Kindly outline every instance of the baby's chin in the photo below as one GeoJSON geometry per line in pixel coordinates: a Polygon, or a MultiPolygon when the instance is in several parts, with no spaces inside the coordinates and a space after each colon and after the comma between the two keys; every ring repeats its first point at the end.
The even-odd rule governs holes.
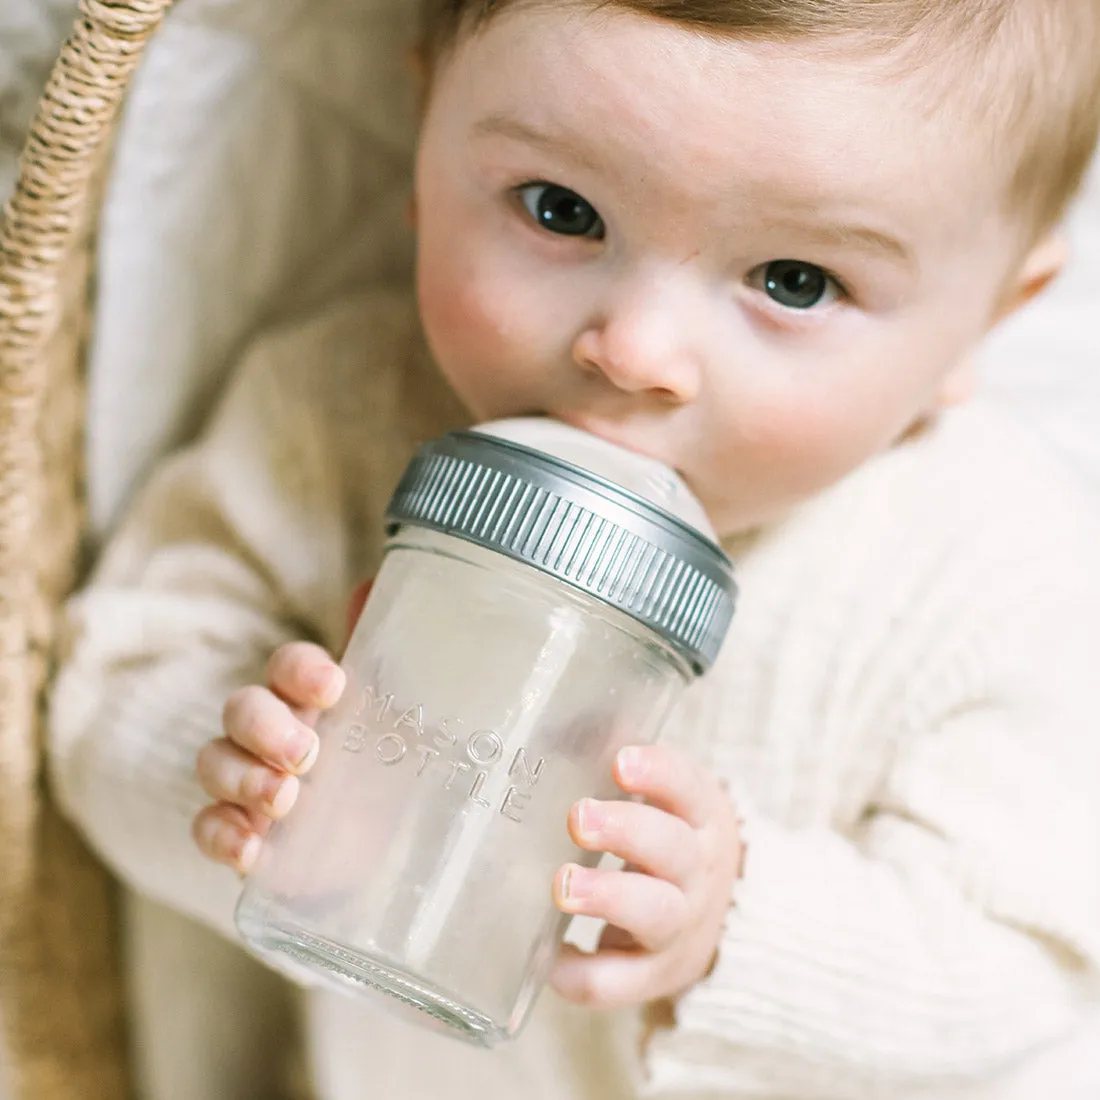
{"type": "Polygon", "coordinates": [[[780,524],[817,493],[813,492],[765,500],[731,500],[727,497],[713,498],[705,490],[694,485],[690,476],[681,471],[681,476],[697,496],[721,541],[737,540],[766,528],[780,524]]]}

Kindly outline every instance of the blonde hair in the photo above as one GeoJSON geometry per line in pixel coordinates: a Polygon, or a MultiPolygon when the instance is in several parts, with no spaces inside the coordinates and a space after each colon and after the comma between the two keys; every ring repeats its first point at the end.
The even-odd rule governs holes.
{"type": "MultiPolygon", "coordinates": [[[[906,70],[940,71],[940,110],[971,113],[991,157],[1004,166],[1008,209],[1024,219],[1029,243],[1039,238],[1059,221],[1083,182],[1100,134],[1100,0],[596,0],[596,5],[627,10],[703,30],[742,37],[829,44],[829,39],[862,39],[869,51],[895,55],[906,70]]],[[[422,0],[421,55],[429,70],[462,37],[509,8],[556,0],[422,0]]]]}

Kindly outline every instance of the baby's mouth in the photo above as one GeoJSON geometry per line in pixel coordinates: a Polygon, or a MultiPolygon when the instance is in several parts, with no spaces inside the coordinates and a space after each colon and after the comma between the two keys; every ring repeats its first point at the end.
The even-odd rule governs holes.
{"type": "Polygon", "coordinates": [[[690,483],[685,472],[652,449],[637,444],[615,425],[579,414],[565,413],[561,414],[548,414],[570,426],[602,439],[609,443],[661,464],[672,470],[686,482],[690,483]]]}

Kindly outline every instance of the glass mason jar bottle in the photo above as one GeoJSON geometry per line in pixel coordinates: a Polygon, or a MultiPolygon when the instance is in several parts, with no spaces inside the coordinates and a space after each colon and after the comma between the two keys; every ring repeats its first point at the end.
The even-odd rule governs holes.
{"type": "MultiPolygon", "coordinates": [[[[305,980],[413,1007],[418,1018],[488,1047],[517,1034],[555,957],[568,920],[552,906],[550,883],[563,862],[597,863],[599,856],[577,850],[566,830],[568,811],[581,797],[615,798],[611,765],[621,746],[650,742],[685,686],[713,662],[732,616],[735,592],[729,560],[712,540],[643,496],[560,457],[479,430],[452,434],[420,449],[398,486],[387,513],[389,537],[382,566],[342,661],[348,684],[340,702],[318,722],[321,751],[290,816],[273,828],[237,906],[236,923],[248,946],[269,963],[305,980]]],[[[611,456],[615,470],[643,468],[643,483],[652,485],[654,463],[561,425],[540,422],[532,429],[543,442],[552,437],[559,453],[611,456]]],[[[666,471],[665,487],[684,484],[666,471]]]]}

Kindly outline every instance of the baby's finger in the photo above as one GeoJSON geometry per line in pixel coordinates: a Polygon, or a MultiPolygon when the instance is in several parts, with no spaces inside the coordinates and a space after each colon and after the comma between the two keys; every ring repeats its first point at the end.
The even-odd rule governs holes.
{"type": "Polygon", "coordinates": [[[208,743],[201,749],[197,759],[196,770],[201,784],[206,793],[217,802],[224,802],[238,805],[258,815],[274,820],[280,819],[290,810],[297,798],[299,782],[296,777],[269,767],[225,738],[208,743]]]}
{"type": "Polygon", "coordinates": [[[585,799],[574,806],[569,819],[570,833],[575,842],[585,850],[610,853],[640,870],[683,887],[697,870],[699,863],[699,847],[696,833],[684,820],[651,806],[632,802],[585,799]]]}
{"type": "Polygon", "coordinates": [[[628,871],[592,869],[570,864],[561,869],[554,882],[554,901],[567,914],[595,917],[625,931],[644,949],[655,952],[663,951],[683,931],[688,911],[687,900],[683,892],[668,882],[648,875],[628,871]]]}
{"type": "Polygon", "coordinates": [[[590,1008],[604,1010],[635,1006],[667,995],[670,991],[662,980],[659,956],[627,950],[601,950],[592,955],[584,953],[571,946],[562,948],[550,978],[551,985],[562,997],[576,1004],[590,1008]]]}
{"type": "Polygon", "coordinates": [[[699,828],[707,824],[715,814],[721,789],[712,776],[690,757],[666,745],[627,747],[619,752],[615,765],[615,780],[626,793],[643,797],[651,804],[681,819],[694,828],[699,828]]]}
{"type": "Polygon", "coordinates": [[[304,773],[312,766],[319,744],[316,733],[296,717],[287,705],[266,689],[254,685],[239,690],[229,697],[223,712],[223,726],[226,736],[239,747],[275,769],[296,774],[304,773]]]}
{"type": "Polygon", "coordinates": [[[344,689],[346,678],[341,668],[322,647],[307,642],[294,642],[282,646],[271,656],[267,671],[267,682],[272,692],[292,707],[316,710],[327,710],[338,701],[344,689]]]}
{"type": "Polygon", "coordinates": [[[260,819],[255,819],[240,807],[224,803],[219,803],[205,808],[195,817],[192,828],[192,835],[199,849],[209,858],[232,868],[245,875],[255,863],[270,823],[260,819]]]}

